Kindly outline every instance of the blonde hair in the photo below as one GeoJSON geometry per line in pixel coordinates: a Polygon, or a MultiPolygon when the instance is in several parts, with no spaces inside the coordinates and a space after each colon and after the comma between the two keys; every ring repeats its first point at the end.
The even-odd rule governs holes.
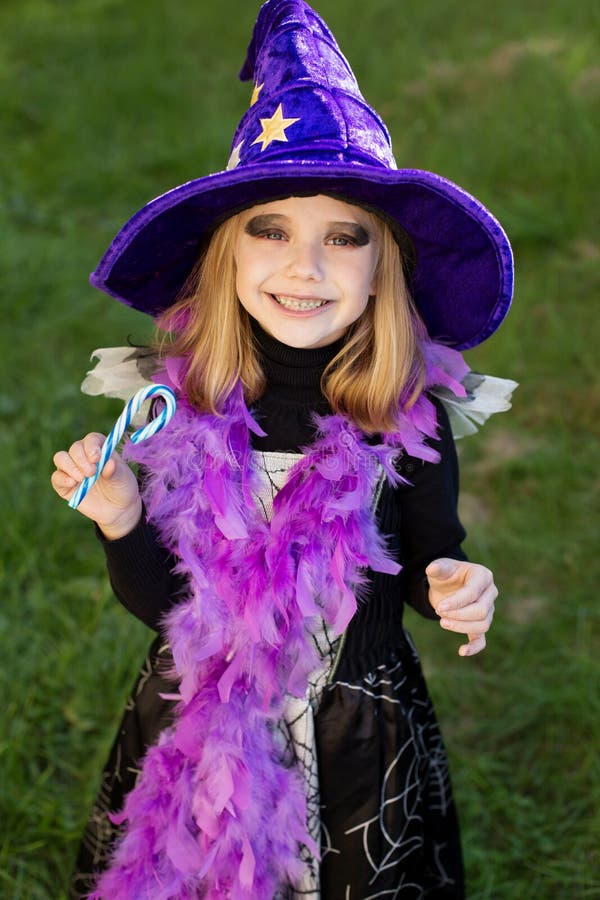
{"type": "MultiPolygon", "coordinates": [[[[408,409],[416,400],[424,384],[424,364],[419,345],[426,336],[425,328],[418,316],[406,284],[401,253],[389,226],[372,213],[367,213],[375,223],[380,236],[380,251],[375,274],[377,285],[376,297],[371,297],[364,312],[348,329],[343,346],[324,371],[321,382],[322,391],[334,412],[346,414],[366,433],[385,433],[396,429],[400,409],[408,409]]],[[[218,227],[186,283],[178,301],[160,317],[156,325],[163,333],[159,341],[161,355],[184,356],[187,360],[185,387],[189,400],[199,410],[221,415],[225,401],[240,380],[247,402],[251,403],[260,397],[266,385],[253,337],[249,316],[237,297],[234,252],[240,217],[236,214],[218,227]]]]}

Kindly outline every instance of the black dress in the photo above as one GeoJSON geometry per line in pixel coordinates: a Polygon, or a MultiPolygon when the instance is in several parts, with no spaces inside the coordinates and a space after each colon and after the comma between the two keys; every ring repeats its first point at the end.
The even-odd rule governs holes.
{"type": "MultiPolygon", "coordinates": [[[[403,567],[398,576],[370,572],[369,592],[347,629],[337,661],[321,696],[314,722],[320,799],[322,860],[319,871],[321,900],[374,900],[380,898],[458,900],[465,894],[458,824],[452,798],[446,755],[415,649],[401,622],[405,601],[429,618],[436,618],[428,599],[424,567],[436,557],[465,558],[460,546],[465,534],[457,516],[458,472],[455,449],[444,408],[438,403],[440,464],[431,464],[404,456],[397,465],[412,486],[384,487],[376,509],[379,526],[403,567]]],[[[70,897],[85,897],[93,887],[94,877],[106,865],[117,831],[106,814],[122,807],[124,795],[134,786],[141,757],[171,720],[172,703],[159,697],[174,688],[166,679],[171,660],[168,646],[160,635],[153,643],[129,699],[80,848],[70,897]]],[[[294,451],[310,442],[314,432],[310,414],[330,412],[319,388],[321,373],[340,345],[314,350],[294,350],[255,329],[269,386],[253,410],[268,436],[252,438],[254,449],[294,451]]],[[[171,573],[171,561],[148,524],[142,522],[129,536],[114,542],[103,541],[111,583],[120,602],[156,631],[161,617],[176,601],[182,587],[171,573]]]]}

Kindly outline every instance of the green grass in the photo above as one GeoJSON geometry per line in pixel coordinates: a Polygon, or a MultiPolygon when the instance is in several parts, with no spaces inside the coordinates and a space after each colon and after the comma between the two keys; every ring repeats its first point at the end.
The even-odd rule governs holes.
{"type": "MultiPolygon", "coordinates": [[[[409,7],[394,0],[315,0],[357,71],[365,96],[383,113],[390,127],[399,164],[431,169],[458,181],[497,212],[513,240],[518,268],[515,306],[501,332],[468,357],[473,366],[520,380],[513,410],[461,444],[462,478],[469,553],[493,568],[502,591],[487,651],[475,660],[458,659],[454,640],[430,623],[410,618],[449,747],[464,833],[470,900],[568,900],[600,896],[598,605],[598,453],[597,300],[600,289],[597,161],[600,156],[600,77],[593,39],[600,17],[592,0],[489,4],[435,0],[409,7]]],[[[1,135],[0,206],[2,335],[0,397],[3,523],[0,686],[5,710],[0,731],[0,897],[30,900],[62,897],[81,828],[124,698],[150,635],[113,601],[91,528],[56,499],[48,484],[52,453],[87,431],[110,428],[120,404],[81,396],[77,390],[92,349],[149,337],[150,323],[88,287],[87,277],[120,224],[147,199],[186,179],[221,168],[249,90],[235,81],[258,4],[234,0],[223,17],[221,4],[129,0],[5,0],[0,9],[1,135]]]]}

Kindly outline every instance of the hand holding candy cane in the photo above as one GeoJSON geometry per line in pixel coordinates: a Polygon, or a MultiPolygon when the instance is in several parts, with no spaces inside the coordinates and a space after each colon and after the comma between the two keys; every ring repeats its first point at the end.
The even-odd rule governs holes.
{"type": "Polygon", "coordinates": [[[59,496],[69,501],[69,505],[96,522],[107,538],[114,539],[125,535],[136,525],[141,513],[141,502],[137,481],[130,469],[114,452],[135,414],[146,400],[155,396],[161,396],[166,402],[157,417],[131,435],[131,441],[137,443],[150,437],[167,424],[175,411],[176,401],[171,389],[163,385],[149,385],[138,392],[128,403],[106,439],[101,434],[93,433],[74,443],[68,451],[60,451],[53,457],[56,469],[51,478],[52,485],[59,496]]]}

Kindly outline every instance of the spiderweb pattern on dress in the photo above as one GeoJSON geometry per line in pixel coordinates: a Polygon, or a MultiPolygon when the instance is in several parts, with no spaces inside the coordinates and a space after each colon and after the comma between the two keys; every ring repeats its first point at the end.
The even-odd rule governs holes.
{"type": "MultiPolygon", "coordinates": [[[[339,882],[340,898],[347,900],[386,900],[391,897],[401,900],[423,900],[423,884],[413,882],[405,872],[406,861],[414,854],[419,854],[422,846],[423,790],[427,791],[427,808],[445,817],[453,800],[445,749],[429,699],[423,699],[405,672],[405,664],[399,660],[395,665],[380,665],[356,682],[334,681],[334,685],[365,694],[381,703],[399,705],[410,729],[405,740],[396,750],[383,778],[379,808],[373,816],[349,829],[346,834],[359,833],[365,868],[369,873],[369,884],[376,884],[385,871],[394,870],[396,880],[394,890],[375,890],[366,896],[355,894],[350,884],[339,882]],[[386,825],[386,813],[395,803],[403,807],[403,815],[393,820],[402,825],[393,833],[386,825]],[[423,772],[424,767],[428,773],[424,780],[423,772]]],[[[450,873],[446,870],[443,857],[447,844],[440,843],[434,845],[429,876],[435,884],[432,894],[446,897],[444,891],[455,883],[450,873]]],[[[418,662],[418,655],[410,636],[405,632],[409,651],[418,662]]],[[[337,849],[325,843],[322,856],[337,849]]]]}

